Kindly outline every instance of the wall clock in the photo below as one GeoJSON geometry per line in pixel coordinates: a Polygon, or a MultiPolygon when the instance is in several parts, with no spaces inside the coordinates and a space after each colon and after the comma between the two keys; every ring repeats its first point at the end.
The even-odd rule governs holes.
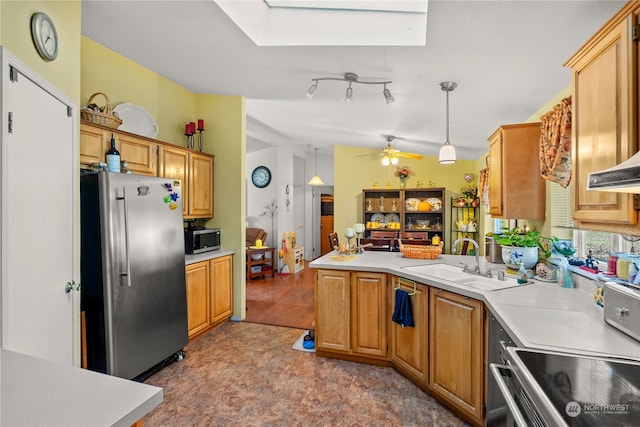
{"type": "Polygon", "coordinates": [[[47,61],[51,61],[55,60],[58,54],[58,45],[59,41],[54,23],[48,15],[42,12],[38,12],[32,15],[31,24],[31,33],[34,44],[40,56],[47,61]]]}
{"type": "Polygon", "coordinates": [[[271,180],[271,173],[269,169],[265,166],[258,166],[253,170],[252,175],[252,181],[255,186],[259,188],[264,188],[268,186],[271,180]]]}

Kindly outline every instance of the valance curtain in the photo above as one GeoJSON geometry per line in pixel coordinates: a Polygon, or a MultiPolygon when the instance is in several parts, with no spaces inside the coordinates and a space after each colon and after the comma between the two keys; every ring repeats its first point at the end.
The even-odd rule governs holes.
{"type": "Polygon", "coordinates": [[[571,109],[571,96],[564,99],[549,112],[541,117],[541,127],[540,148],[539,152],[540,160],[540,171],[543,178],[550,181],[558,183],[565,188],[568,186],[571,180],[571,109]]]}

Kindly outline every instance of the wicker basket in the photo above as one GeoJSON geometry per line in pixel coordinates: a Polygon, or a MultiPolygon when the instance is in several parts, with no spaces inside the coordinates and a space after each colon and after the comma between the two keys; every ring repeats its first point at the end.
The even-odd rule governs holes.
{"type": "Polygon", "coordinates": [[[399,247],[401,252],[403,256],[407,258],[430,259],[436,259],[442,254],[443,244],[442,240],[438,245],[411,245],[403,244],[401,239],[398,239],[399,247]]]}
{"type": "Polygon", "coordinates": [[[81,118],[96,124],[115,129],[119,127],[122,123],[122,119],[121,119],[112,113],[110,102],[106,94],[100,92],[92,94],[88,101],[87,105],[91,104],[94,97],[101,94],[105,99],[105,106],[101,108],[102,112],[93,110],[85,107],[81,108],[81,118]]]}

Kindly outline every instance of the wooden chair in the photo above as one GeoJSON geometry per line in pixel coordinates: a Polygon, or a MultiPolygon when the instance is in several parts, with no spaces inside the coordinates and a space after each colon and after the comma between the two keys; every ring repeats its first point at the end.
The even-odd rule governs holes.
{"type": "Polygon", "coordinates": [[[337,250],[339,243],[338,234],[335,232],[331,232],[333,233],[329,233],[328,237],[330,246],[333,250],[337,250]]]}
{"type": "Polygon", "coordinates": [[[393,246],[393,239],[385,238],[360,238],[360,245],[363,246],[369,244],[373,246],[364,247],[364,250],[369,251],[386,251],[388,252],[392,250],[393,246]]]}

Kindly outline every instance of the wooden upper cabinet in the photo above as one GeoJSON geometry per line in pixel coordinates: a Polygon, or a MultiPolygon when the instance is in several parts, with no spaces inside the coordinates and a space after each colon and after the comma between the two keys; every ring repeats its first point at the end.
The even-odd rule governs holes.
{"type": "Polygon", "coordinates": [[[103,130],[86,124],[80,124],[80,161],[81,167],[90,169],[94,163],[106,162],[105,154],[108,148],[104,145],[103,130]]]}
{"type": "MultiPolygon", "coordinates": [[[[142,175],[157,176],[157,156],[158,144],[146,139],[138,138],[129,135],[119,134],[114,134],[116,141],[116,148],[120,151],[121,161],[126,161],[128,165],[128,169],[133,173],[142,175]]],[[[111,136],[106,132],[108,146],[109,145],[111,136]]]]}
{"type": "Polygon", "coordinates": [[[189,214],[189,199],[188,181],[189,153],[183,149],[164,146],[159,147],[159,176],[181,180],[182,190],[183,216],[187,217],[189,214]]]}
{"type": "Polygon", "coordinates": [[[189,213],[184,217],[201,218],[209,218],[213,217],[213,211],[214,207],[213,202],[213,157],[206,155],[189,152],[189,175],[188,179],[189,183],[189,213]]]}
{"type": "Polygon", "coordinates": [[[540,122],[500,126],[489,138],[489,211],[492,217],[514,219],[545,219],[545,210],[546,184],[540,173],[539,162],[540,122]]]}
{"type": "Polygon", "coordinates": [[[586,190],[588,173],[609,168],[631,157],[638,149],[638,136],[639,110],[636,103],[638,98],[640,59],[638,55],[638,42],[633,39],[632,28],[638,25],[639,2],[629,2],[596,33],[565,65],[571,68],[573,85],[572,113],[572,150],[574,197],[573,216],[579,227],[595,230],[625,232],[638,235],[637,212],[633,207],[633,196],[629,194],[586,190]]]}

